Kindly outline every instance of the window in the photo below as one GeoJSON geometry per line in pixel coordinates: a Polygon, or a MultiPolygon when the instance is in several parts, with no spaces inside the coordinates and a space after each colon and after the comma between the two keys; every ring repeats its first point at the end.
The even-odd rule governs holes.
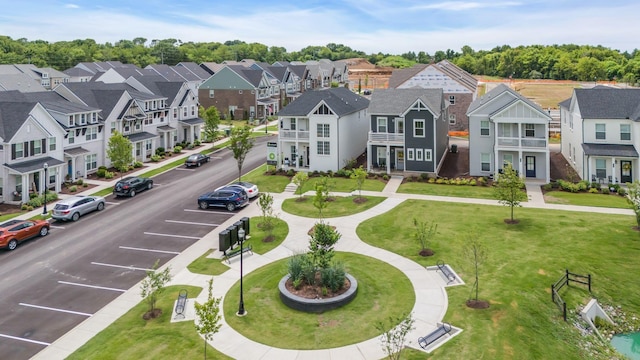
{"type": "Polygon", "coordinates": [[[596,172],[596,177],[602,179],[606,178],[606,159],[597,159],[595,160],[596,172]]]}
{"type": "Polygon", "coordinates": [[[173,118],[176,119],[178,118],[178,109],[179,108],[175,107],[173,109],[173,118]]]}
{"type": "Polygon", "coordinates": [[[193,105],[191,107],[191,115],[194,116],[196,115],[196,107],[197,106],[193,105]]]}
{"type": "Polygon", "coordinates": [[[423,149],[416,149],[415,152],[416,157],[416,161],[423,161],[423,149]]]}
{"type": "Polygon", "coordinates": [[[70,115],[69,118],[69,126],[74,126],[75,124],[74,116],[72,115],[70,115]]]}
{"type": "Polygon", "coordinates": [[[322,137],[327,138],[331,137],[330,136],[330,125],[328,124],[317,124],[317,137],[322,138],[322,137]]]}
{"type": "Polygon", "coordinates": [[[456,124],[456,115],[454,114],[449,114],[449,124],[454,125],[456,124]]]}
{"type": "Polygon", "coordinates": [[[318,155],[330,155],[330,142],[326,141],[318,141],[317,144],[317,151],[318,155]]]}
{"type": "Polygon", "coordinates": [[[142,125],[140,121],[136,121],[134,126],[136,131],[140,131],[142,129],[142,125]]]}
{"type": "Polygon", "coordinates": [[[414,137],[425,137],[425,120],[421,119],[414,119],[414,137]]]}
{"type": "Polygon", "coordinates": [[[414,159],[414,150],[413,148],[409,148],[408,150],[407,148],[407,159],[411,161],[415,160],[414,159]]]}
{"type": "Polygon", "coordinates": [[[430,149],[425,149],[424,152],[424,160],[427,161],[432,161],[432,150],[430,149]]]}
{"type": "Polygon", "coordinates": [[[49,140],[49,151],[55,151],[56,149],[56,137],[50,137],[49,140]]]}
{"type": "Polygon", "coordinates": [[[211,89],[209,91],[209,98],[214,98],[214,91],[215,90],[211,89]]]}
{"type": "Polygon", "coordinates": [[[380,133],[386,133],[387,131],[387,119],[384,117],[377,117],[377,132],[380,133]]]}
{"type": "Polygon", "coordinates": [[[94,128],[88,128],[85,137],[86,135],[86,141],[95,140],[97,139],[97,128],[93,127],[94,128]]]}
{"type": "Polygon", "coordinates": [[[49,182],[49,184],[52,184],[56,182],[57,168],[53,167],[49,167],[51,168],[48,168],[49,182]]]}
{"type": "Polygon", "coordinates": [[[75,129],[74,131],[73,129],[68,132],[68,140],[69,144],[74,144],[75,142],[75,129]]]}
{"type": "Polygon", "coordinates": [[[596,124],[595,127],[595,131],[596,139],[598,140],[602,140],[606,139],[606,125],[604,124],[596,124]]]}
{"type": "Polygon", "coordinates": [[[86,123],[86,114],[82,113],[84,114],[81,114],[81,118],[80,123],[81,125],[85,125],[86,123]]]}
{"type": "Polygon", "coordinates": [[[325,115],[333,115],[334,113],[324,104],[322,104],[314,113],[314,114],[325,115]]]}
{"type": "Polygon", "coordinates": [[[15,154],[14,159],[20,158],[24,157],[24,143],[16,143],[15,146],[15,154]]]}
{"type": "Polygon", "coordinates": [[[31,142],[33,147],[32,151],[32,155],[37,155],[42,153],[42,140],[35,140],[31,142]]]}
{"type": "Polygon", "coordinates": [[[290,121],[290,128],[291,130],[295,130],[297,129],[296,118],[291,118],[290,121]]]}
{"type": "Polygon", "coordinates": [[[525,124],[525,137],[535,137],[535,125],[533,124],[525,124]]]}
{"type": "Polygon", "coordinates": [[[185,105],[185,107],[183,107],[183,116],[186,118],[188,115],[188,109],[185,105]]]}
{"type": "Polygon", "coordinates": [[[488,120],[484,120],[480,122],[480,135],[483,136],[488,136],[490,135],[489,128],[489,122],[488,120]]]}
{"type": "Polygon", "coordinates": [[[630,131],[631,133],[630,125],[628,124],[621,124],[620,127],[620,140],[631,140],[631,136],[630,131]]]}
{"type": "Polygon", "coordinates": [[[116,130],[116,124],[115,122],[111,122],[110,129],[110,133],[113,134],[116,130]]]}
{"type": "Polygon", "coordinates": [[[150,140],[146,140],[145,145],[145,147],[147,151],[151,151],[152,149],[152,140],[148,139],[150,140]]]}
{"type": "Polygon", "coordinates": [[[513,167],[513,154],[504,154],[503,157],[503,167],[505,167],[508,165],[506,164],[511,164],[513,167]]]}
{"type": "Polygon", "coordinates": [[[481,156],[481,171],[489,171],[491,170],[491,166],[490,163],[491,157],[489,153],[482,153],[481,156]]]}
{"type": "Polygon", "coordinates": [[[455,95],[450,95],[449,98],[449,102],[451,105],[455,105],[455,95]]]}
{"type": "Polygon", "coordinates": [[[95,112],[91,114],[91,122],[93,123],[97,123],[98,119],[97,121],[97,112],[96,114],[95,112]]]}
{"type": "Polygon", "coordinates": [[[86,155],[85,158],[86,170],[88,171],[92,170],[97,169],[97,154],[86,155]]]}

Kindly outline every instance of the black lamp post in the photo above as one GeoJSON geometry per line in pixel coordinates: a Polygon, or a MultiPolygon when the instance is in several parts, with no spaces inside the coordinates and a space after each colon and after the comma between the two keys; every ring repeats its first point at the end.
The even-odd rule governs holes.
{"type": "Polygon", "coordinates": [[[268,132],[268,119],[265,115],[265,136],[268,132]]]}
{"type": "Polygon", "coordinates": [[[43,215],[47,216],[47,198],[46,200],[47,192],[47,184],[48,180],[47,175],[48,165],[46,162],[43,164],[44,172],[44,202],[43,215]]]}
{"type": "Polygon", "coordinates": [[[243,316],[247,313],[245,313],[243,297],[243,245],[245,234],[245,230],[241,227],[238,231],[237,236],[238,234],[238,239],[240,243],[240,292],[239,309],[237,313],[238,316],[243,316]]]}

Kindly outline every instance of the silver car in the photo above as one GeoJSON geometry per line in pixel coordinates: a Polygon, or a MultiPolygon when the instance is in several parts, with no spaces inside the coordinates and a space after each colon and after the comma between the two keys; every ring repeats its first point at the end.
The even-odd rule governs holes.
{"type": "Polygon", "coordinates": [[[55,206],[52,212],[52,218],[56,220],[69,221],[67,220],[77,221],[81,216],[97,210],[100,211],[104,209],[105,205],[105,201],[103,197],[97,196],[89,196],[78,195],[61,200],[55,206]]]}

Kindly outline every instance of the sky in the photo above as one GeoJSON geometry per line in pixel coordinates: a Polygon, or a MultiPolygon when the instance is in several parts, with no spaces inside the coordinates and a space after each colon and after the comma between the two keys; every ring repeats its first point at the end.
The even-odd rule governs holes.
{"type": "Polygon", "coordinates": [[[601,1],[597,0],[486,0],[464,1],[392,0],[225,0],[176,0],[172,1],[150,0],[89,0],[85,1],[33,0],[0,0],[0,34],[14,39],[43,40],[50,42],[92,39],[101,44],[137,38],[154,39],[175,39],[185,42],[223,42],[233,40],[283,47],[289,52],[298,51],[307,46],[323,46],[331,43],[342,44],[366,53],[400,54],[423,51],[432,54],[439,50],[459,51],[465,44],[476,50],[489,50],[497,46],[542,45],[562,44],[599,45],[618,50],[630,52],[639,47],[640,23],[637,19],[640,12],[640,0],[601,1]]]}

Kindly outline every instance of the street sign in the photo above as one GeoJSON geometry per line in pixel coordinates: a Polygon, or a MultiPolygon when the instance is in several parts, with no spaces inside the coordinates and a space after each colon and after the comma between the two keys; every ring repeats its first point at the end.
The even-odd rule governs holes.
{"type": "Polygon", "coordinates": [[[277,145],[279,145],[275,142],[268,142],[267,145],[267,165],[274,165],[274,166],[278,164],[277,159],[278,159],[277,152],[277,145]]]}

